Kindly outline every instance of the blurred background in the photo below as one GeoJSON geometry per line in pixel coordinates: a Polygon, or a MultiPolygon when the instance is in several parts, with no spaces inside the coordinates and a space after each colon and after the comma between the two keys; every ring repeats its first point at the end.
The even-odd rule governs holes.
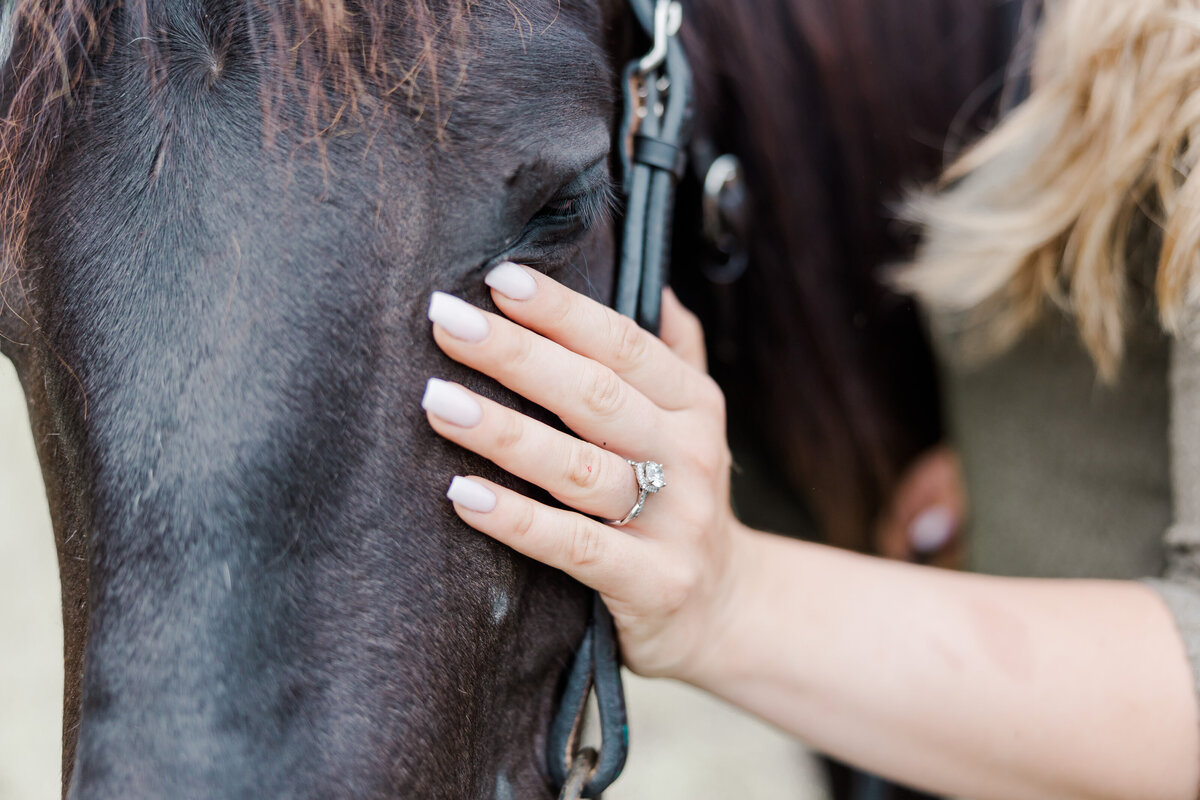
{"type": "MultiPolygon", "coordinates": [[[[0,357],[0,800],[56,800],[61,792],[59,764],[62,668],[57,565],[46,501],[23,398],[12,366],[0,357]]],[[[826,797],[814,764],[796,742],[759,722],[684,685],[663,681],[647,681],[627,676],[632,746],[626,774],[605,796],[609,800],[655,797],[661,800],[764,800],[768,798],[822,800],[826,797]]]]}
{"type": "Polygon", "coordinates": [[[56,556],[45,495],[22,394],[12,365],[0,356],[0,799],[5,800],[48,800],[59,797],[60,769],[59,765],[62,677],[62,633],[56,556]]]}

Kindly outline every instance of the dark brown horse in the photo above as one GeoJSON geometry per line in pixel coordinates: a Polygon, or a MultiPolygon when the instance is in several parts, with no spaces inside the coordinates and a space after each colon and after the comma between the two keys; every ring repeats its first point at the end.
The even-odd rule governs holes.
{"type": "MultiPolygon", "coordinates": [[[[610,295],[619,211],[611,205],[619,65],[632,54],[635,33],[622,0],[123,0],[17,0],[5,16],[12,45],[0,73],[1,349],[17,366],[30,408],[58,543],[66,639],[64,785],[72,797],[552,797],[543,744],[564,670],[583,630],[587,597],[579,586],[464,529],[439,497],[451,473],[490,471],[429,433],[416,403],[426,376],[440,374],[512,403],[516,399],[438,357],[429,341],[423,306],[434,288],[486,304],[480,275],[503,257],[530,263],[599,298],[610,295]]],[[[873,7],[847,0],[693,0],[686,8],[704,138],[744,159],[752,200],[742,236],[751,267],[733,287],[710,288],[678,266],[684,289],[708,310],[727,377],[759,387],[756,422],[749,440],[782,443],[768,454],[840,540],[852,541],[904,462],[937,435],[930,373],[910,308],[876,288],[874,267],[904,252],[883,205],[905,180],[932,175],[954,119],[1000,70],[1003,21],[995,10],[967,0],[896,0],[873,7]],[[816,453],[838,454],[825,481],[816,453]]],[[[680,215],[681,246],[697,238],[686,201],[680,215]]]]}

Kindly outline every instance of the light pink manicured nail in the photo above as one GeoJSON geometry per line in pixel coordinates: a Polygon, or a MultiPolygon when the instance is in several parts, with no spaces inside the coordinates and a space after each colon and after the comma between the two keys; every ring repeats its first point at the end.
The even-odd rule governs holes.
{"type": "Polygon", "coordinates": [[[453,384],[434,378],[430,378],[421,402],[422,408],[438,417],[459,427],[468,428],[476,426],[482,420],[482,409],[478,402],[469,394],[453,384]]]}
{"type": "Polygon", "coordinates": [[[948,544],[956,533],[957,523],[955,516],[951,510],[944,506],[933,506],[920,513],[910,524],[908,533],[910,542],[914,550],[920,554],[928,554],[938,551],[948,544]]]}
{"type": "Polygon", "coordinates": [[[529,300],[536,294],[537,284],[533,277],[522,267],[512,262],[502,262],[491,270],[485,277],[485,283],[503,295],[511,299],[520,301],[529,300]]]}
{"type": "Polygon", "coordinates": [[[428,313],[429,320],[441,326],[453,337],[470,342],[480,342],[487,336],[489,327],[486,319],[478,309],[457,297],[441,292],[434,292],[431,297],[428,313]]]}
{"type": "Polygon", "coordinates": [[[472,511],[480,513],[488,513],[495,509],[497,502],[495,494],[484,486],[465,477],[455,476],[452,481],[446,495],[448,499],[472,511]]]}

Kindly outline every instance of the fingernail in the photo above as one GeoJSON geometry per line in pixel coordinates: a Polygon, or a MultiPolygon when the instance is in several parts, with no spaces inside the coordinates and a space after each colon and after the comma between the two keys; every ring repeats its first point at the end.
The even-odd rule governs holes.
{"type": "Polygon", "coordinates": [[[521,301],[530,299],[536,294],[537,284],[533,277],[522,267],[512,262],[503,262],[491,270],[485,277],[485,283],[503,295],[511,299],[521,301]]]}
{"type": "Polygon", "coordinates": [[[957,531],[957,518],[950,509],[944,506],[933,506],[920,513],[910,524],[908,532],[910,543],[916,553],[925,554],[936,552],[948,544],[957,531]]]}
{"type": "Polygon", "coordinates": [[[454,296],[441,292],[434,292],[431,297],[428,313],[429,320],[441,326],[453,337],[470,342],[481,342],[487,335],[489,329],[487,321],[480,311],[468,303],[454,296]]]}
{"type": "Polygon", "coordinates": [[[482,420],[482,408],[472,396],[455,385],[436,378],[430,378],[421,402],[422,408],[438,417],[459,427],[472,428],[482,420]]]}
{"type": "Polygon", "coordinates": [[[483,513],[491,512],[496,506],[497,500],[495,494],[484,486],[465,477],[455,476],[452,481],[446,495],[448,499],[474,512],[483,513]]]}

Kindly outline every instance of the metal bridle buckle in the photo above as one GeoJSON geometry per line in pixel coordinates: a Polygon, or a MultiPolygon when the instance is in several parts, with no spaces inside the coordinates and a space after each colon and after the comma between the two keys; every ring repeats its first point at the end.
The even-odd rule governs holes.
{"type": "Polygon", "coordinates": [[[654,40],[652,48],[638,63],[637,71],[640,76],[644,77],[663,64],[666,58],[669,39],[677,35],[682,25],[682,7],[678,0],[657,0],[654,15],[654,40]]]}
{"type": "Polygon", "coordinates": [[[598,753],[592,748],[584,748],[575,755],[557,800],[580,800],[583,796],[588,781],[597,767],[598,753]]]}
{"type": "Polygon", "coordinates": [[[746,198],[741,162],[735,155],[726,153],[714,159],[704,176],[702,200],[702,227],[704,238],[719,258],[712,263],[701,266],[709,280],[719,284],[731,284],[746,271],[749,260],[741,235],[745,232],[746,198]]]}

